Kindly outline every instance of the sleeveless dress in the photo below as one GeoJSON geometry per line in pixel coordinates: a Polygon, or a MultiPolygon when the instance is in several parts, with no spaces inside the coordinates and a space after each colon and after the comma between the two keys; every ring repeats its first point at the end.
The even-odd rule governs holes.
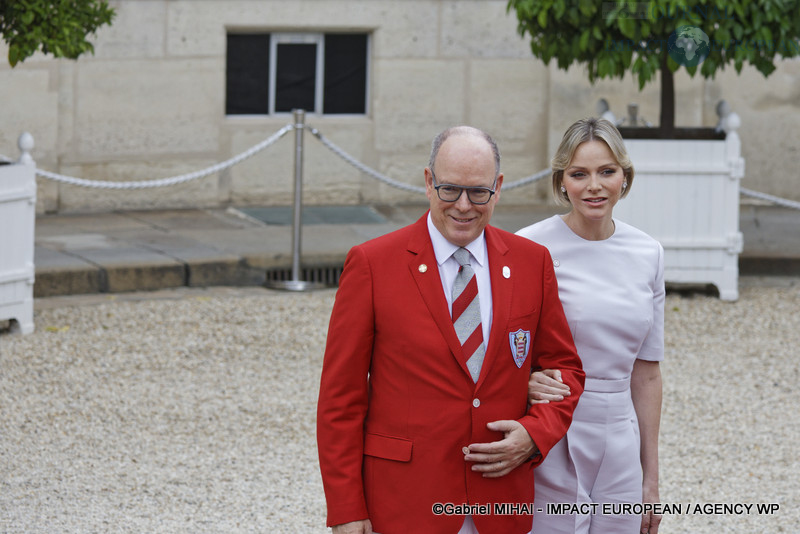
{"type": "Polygon", "coordinates": [[[557,215],[516,232],[547,247],[553,259],[562,305],[586,374],[586,384],[566,436],[551,450],[543,463],[535,469],[535,510],[532,534],[587,533],[637,533],[642,515],[632,512],[630,505],[642,503],[642,475],[638,421],[631,398],[630,379],[635,360],[663,361],[663,312],[664,308],[663,247],[644,232],[615,219],[615,232],[609,239],[598,241],[585,240],[573,232],[558,214],[557,215]]]}

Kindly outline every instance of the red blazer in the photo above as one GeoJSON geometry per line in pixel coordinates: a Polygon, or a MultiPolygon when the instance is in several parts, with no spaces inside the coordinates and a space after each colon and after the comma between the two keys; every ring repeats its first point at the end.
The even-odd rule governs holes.
{"type": "MultiPolygon", "coordinates": [[[[489,226],[485,229],[492,290],[493,321],[478,384],[473,383],[452,324],[425,216],[414,224],[351,249],[346,260],[329,326],[318,404],[317,436],[321,471],[326,496],[329,526],[370,518],[375,531],[384,534],[419,532],[430,533],[458,533],[464,517],[433,514],[433,504],[484,505],[493,513],[493,503],[518,503],[531,507],[534,500],[533,469],[566,432],[583,386],[584,375],[558,296],[551,256],[542,245],[489,226]],[[468,444],[501,440],[504,435],[486,429],[488,421],[517,419],[528,431],[542,454],[502,478],[488,479],[472,471],[461,449],[468,444]],[[558,368],[573,394],[562,402],[527,406],[527,385],[532,369],[558,368]],[[523,347],[519,364],[515,362],[510,335],[520,330],[530,332],[528,348],[523,347]]],[[[473,509],[473,519],[481,534],[529,532],[531,515],[480,515],[488,510],[473,509]]]]}

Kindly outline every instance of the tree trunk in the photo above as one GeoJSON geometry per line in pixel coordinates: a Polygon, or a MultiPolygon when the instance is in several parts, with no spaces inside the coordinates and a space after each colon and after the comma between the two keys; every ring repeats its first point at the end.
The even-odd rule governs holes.
{"type": "Polygon", "coordinates": [[[661,80],[661,103],[659,128],[667,137],[671,137],[675,130],[675,104],[674,81],[673,74],[667,65],[668,55],[663,53],[661,59],[661,66],[660,70],[661,80]]]}

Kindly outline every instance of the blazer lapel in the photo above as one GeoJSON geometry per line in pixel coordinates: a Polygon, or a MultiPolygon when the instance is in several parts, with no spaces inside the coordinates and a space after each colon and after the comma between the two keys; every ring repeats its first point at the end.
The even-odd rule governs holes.
{"type": "Polygon", "coordinates": [[[493,315],[489,339],[486,345],[486,351],[477,386],[479,388],[498,358],[502,359],[503,355],[511,359],[506,332],[510,314],[514,283],[514,273],[507,257],[508,247],[504,241],[492,226],[487,226],[485,230],[492,294],[493,315]]]}
{"type": "Polygon", "coordinates": [[[427,214],[417,222],[417,230],[409,240],[408,249],[410,256],[408,263],[408,268],[427,307],[438,328],[449,347],[454,358],[467,376],[471,377],[462,354],[461,345],[455,332],[443,288],[437,262],[427,227],[427,214]]]}

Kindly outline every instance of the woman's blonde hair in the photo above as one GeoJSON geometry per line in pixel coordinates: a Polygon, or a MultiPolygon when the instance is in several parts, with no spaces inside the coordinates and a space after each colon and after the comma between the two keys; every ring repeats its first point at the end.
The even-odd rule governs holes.
{"type": "Polygon", "coordinates": [[[572,124],[565,133],[555,155],[551,161],[553,194],[556,200],[563,205],[570,205],[569,199],[566,193],[561,191],[563,180],[563,173],[570,163],[578,146],[586,142],[597,140],[603,141],[609,148],[623,171],[628,186],[622,191],[621,197],[625,197],[631,189],[634,177],[634,169],[626,150],[622,136],[614,125],[606,119],[589,118],[579,120],[572,124]]]}

